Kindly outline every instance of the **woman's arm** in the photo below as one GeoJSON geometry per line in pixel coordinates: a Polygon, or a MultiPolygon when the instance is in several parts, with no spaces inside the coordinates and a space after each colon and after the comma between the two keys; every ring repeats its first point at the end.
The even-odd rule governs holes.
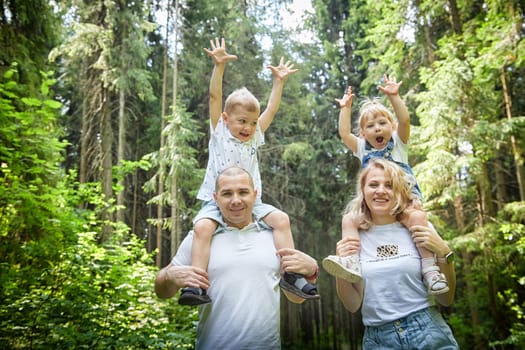
{"type": "Polygon", "coordinates": [[[339,278],[336,278],[336,288],[337,294],[340,300],[348,311],[354,313],[358,311],[361,305],[363,297],[363,286],[362,282],[355,283],[351,283],[339,278]]]}
{"type": "Polygon", "coordinates": [[[418,248],[421,247],[434,252],[438,260],[438,265],[441,271],[445,276],[447,280],[449,288],[448,292],[440,295],[436,295],[436,299],[442,306],[450,306],[454,300],[456,285],[456,275],[453,262],[447,262],[444,257],[452,251],[447,244],[435,230],[433,227],[419,226],[416,225],[411,228],[412,237],[414,242],[418,248]]]}
{"type": "MultiPolygon", "coordinates": [[[[336,278],[336,288],[337,294],[346,309],[353,313],[359,310],[362,304],[364,287],[362,282],[352,283],[348,282],[344,279],[336,278]]],[[[342,257],[354,254],[359,254],[360,249],[361,247],[359,239],[354,237],[345,237],[336,243],[336,254],[342,257]]]]}

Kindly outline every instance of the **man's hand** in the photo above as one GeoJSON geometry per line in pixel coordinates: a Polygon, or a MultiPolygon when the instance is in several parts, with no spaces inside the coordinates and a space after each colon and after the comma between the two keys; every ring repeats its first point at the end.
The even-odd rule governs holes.
{"type": "Polygon", "coordinates": [[[209,288],[209,284],[208,275],[206,271],[198,267],[190,266],[175,266],[171,265],[166,269],[167,279],[173,282],[180,287],[191,287],[207,289],[209,288]]]}
{"type": "Polygon", "coordinates": [[[170,263],[169,265],[160,270],[155,279],[155,291],[158,297],[163,298],[170,298],[174,296],[180,288],[189,287],[208,289],[209,285],[208,275],[206,271],[200,268],[191,266],[175,266],[170,263]]]}
{"type": "Polygon", "coordinates": [[[318,269],[318,266],[316,260],[304,253],[298,250],[290,248],[284,248],[277,251],[277,255],[281,256],[281,265],[282,269],[286,272],[292,272],[300,274],[306,276],[311,276],[315,274],[318,269]]]}

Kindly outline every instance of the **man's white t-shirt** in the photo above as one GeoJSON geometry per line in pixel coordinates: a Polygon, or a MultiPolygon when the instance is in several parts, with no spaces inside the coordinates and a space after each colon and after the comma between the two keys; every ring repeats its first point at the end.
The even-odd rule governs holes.
{"type": "Polygon", "coordinates": [[[262,185],[258,162],[257,149],[264,144],[264,135],[258,122],[255,133],[250,140],[243,142],[232,136],[226,125],[220,117],[214,131],[210,120],[210,138],[208,150],[209,154],[208,162],[205,177],[198,193],[197,198],[204,201],[208,201],[213,200],[213,193],[215,189],[215,182],[218,175],[221,171],[230,166],[238,166],[248,171],[252,177],[254,185],[257,190],[257,197],[261,199],[262,191],[262,185]]]}
{"type": "MultiPolygon", "coordinates": [[[[279,275],[280,263],[276,253],[272,232],[254,223],[241,230],[233,228],[220,228],[212,238],[208,270],[210,285],[208,293],[213,303],[199,306],[199,323],[197,329],[196,349],[199,350],[280,349],[280,302],[279,275]]],[[[172,261],[173,265],[191,265],[191,256],[192,232],[183,241],[172,261]]]]}

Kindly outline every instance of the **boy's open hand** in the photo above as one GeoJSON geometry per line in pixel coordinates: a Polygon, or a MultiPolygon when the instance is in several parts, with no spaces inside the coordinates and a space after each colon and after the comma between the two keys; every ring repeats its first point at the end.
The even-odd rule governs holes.
{"type": "Polygon", "coordinates": [[[352,94],[352,90],[351,86],[349,86],[345,95],[340,99],[337,99],[336,97],[335,101],[338,102],[340,108],[342,108],[346,107],[350,108],[352,104],[352,100],[354,96],[354,94],[352,94]]]}
{"type": "Polygon", "coordinates": [[[290,75],[298,71],[298,69],[293,69],[293,64],[289,61],[288,60],[285,64],[283,59],[285,58],[281,57],[279,64],[277,67],[270,65],[266,67],[268,68],[272,71],[274,78],[282,80],[284,80],[290,75]]]}
{"type": "Polygon", "coordinates": [[[398,95],[399,93],[399,87],[401,86],[402,82],[396,83],[395,79],[391,79],[386,75],[384,75],[384,79],[385,83],[384,86],[378,86],[378,89],[382,92],[387,95],[398,95]]]}
{"type": "Polygon", "coordinates": [[[220,42],[218,38],[214,40],[216,41],[210,40],[211,50],[204,47],[204,50],[213,60],[215,64],[223,64],[229,62],[227,61],[232,61],[237,60],[237,56],[228,54],[226,51],[224,38],[222,38],[220,42]]]}

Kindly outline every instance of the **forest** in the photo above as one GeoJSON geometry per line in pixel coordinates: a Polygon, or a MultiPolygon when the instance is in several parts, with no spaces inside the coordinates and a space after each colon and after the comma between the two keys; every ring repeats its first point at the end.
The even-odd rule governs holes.
{"type": "MultiPolygon", "coordinates": [[[[239,60],[228,64],[224,78],[224,96],[244,85],[266,106],[273,82],[267,65],[277,65],[282,56],[300,70],[286,80],[281,105],[259,154],[264,200],[289,214],[296,247],[320,261],[335,250],[335,244],[341,236],[341,212],[354,193],[360,163],[338,138],[338,99],[351,85],[356,98],[352,113],[353,130],[360,100],[384,97],[377,88],[385,74],[402,81],[401,94],[410,111],[412,130],[409,159],[423,193],[425,208],[433,225],[454,251],[457,286],[454,305],[440,308],[462,349],[525,349],[525,182],[524,167],[525,131],[525,2],[518,0],[140,0],[1,0],[0,29],[0,342],[2,349],[194,349],[197,308],[178,305],[176,298],[165,300],[157,298],[152,285],[158,269],[167,265],[187,232],[201,203],[195,198],[204,175],[208,151],[208,89],[213,63],[202,49],[210,47],[210,39],[225,38],[229,53],[237,55],[239,60]]],[[[363,327],[360,314],[347,312],[335,294],[335,280],[321,269],[318,286],[322,299],[298,305],[281,298],[282,349],[360,349],[363,327]]]]}

